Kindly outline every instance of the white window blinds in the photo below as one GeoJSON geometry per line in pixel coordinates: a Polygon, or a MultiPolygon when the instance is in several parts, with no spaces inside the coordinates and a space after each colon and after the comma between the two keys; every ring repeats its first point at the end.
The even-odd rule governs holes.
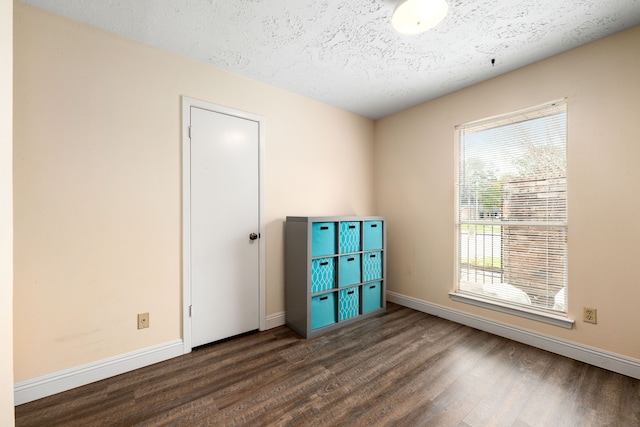
{"type": "Polygon", "coordinates": [[[560,101],[524,111],[458,126],[458,196],[457,205],[458,223],[457,292],[538,310],[566,313],[567,299],[567,179],[566,102],[560,101]]]}

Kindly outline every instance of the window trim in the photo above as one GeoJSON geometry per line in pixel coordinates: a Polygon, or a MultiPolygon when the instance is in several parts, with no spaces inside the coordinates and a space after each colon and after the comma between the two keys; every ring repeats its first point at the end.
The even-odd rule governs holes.
{"type": "Polygon", "coordinates": [[[556,315],[536,310],[529,310],[527,308],[500,302],[465,293],[461,291],[448,292],[451,300],[472,305],[479,307],[517,316],[561,327],[568,329],[572,329],[575,321],[564,316],[560,315],[556,315]]]}
{"type": "MultiPolygon", "coordinates": [[[[460,278],[459,273],[459,240],[460,226],[459,217],[460,189],[459,174],[461,139],[461,127],[487,129],[500,126],[514,122],[514,118],[531,115],[527,118],[543,117],[537,113],[546,107],[556,107],[560,105],[566,110],[568,106],[567,98],[563,98],[536,106],[505,114],[501,114],[460,125],[455,126],[454,171],[455,175],[454,179],[455,185],[454,233],[455,249],[454,282],[453,291],[449,292],[449,296],[452,301],[463,303],[528,319],[572,330],[575,320],[568,318],[568,306],[565,313],[557,313],[548,312],[543,309],[533,309],[492,298],[466,292],[459,289],[460,278]]],[[[568,216],[565,221],[561,223],[528,224],[531,225],[548,225],[563,226],[568,231],[568,216]]],[[[523,221],[513,225],[525,225],[523,221]]],[[[568,286],[568,280],[565,286],[568,286]]]]}

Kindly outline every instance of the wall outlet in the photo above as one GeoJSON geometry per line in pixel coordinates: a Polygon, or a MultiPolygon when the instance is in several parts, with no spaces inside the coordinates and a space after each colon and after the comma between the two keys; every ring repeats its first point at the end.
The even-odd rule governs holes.
{"type": "Polygon", "coordinates": [[[149,314],[148,312],[146,313],[142,313],[138,314],[138,329],[142,329],[150,327],[149,326],[149,314]]]}
{"type": "Polygon", "coordinates": [[[587,307],[583,307],[583,321],[589,323],[596,324],[597,322],[597,309],[595,308],[587,307]]]}

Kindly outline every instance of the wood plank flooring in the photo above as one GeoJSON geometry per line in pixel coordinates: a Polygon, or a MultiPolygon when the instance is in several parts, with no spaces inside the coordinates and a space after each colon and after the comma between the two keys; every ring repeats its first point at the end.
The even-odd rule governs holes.
{"type": "Polygon", "coordinates": [[[304,340],[285,326],[214,344],[174,359],[16,407],[16,426],[343,426],[624,426],[640,426],[640,381],[393,304],[388,304],[388,312],[311,340],[304,340]]]}

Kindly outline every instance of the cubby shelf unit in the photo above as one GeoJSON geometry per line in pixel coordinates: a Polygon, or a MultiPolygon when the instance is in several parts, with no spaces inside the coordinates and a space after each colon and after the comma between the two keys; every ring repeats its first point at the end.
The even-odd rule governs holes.
{"type": "Polygon", "coordinates": [[[362,319],[386,312],[386,227],[385,218],[380,216],[341,216],[303,217],[287,216],[285,226],[285,302],[286,324],[302,336],[311,338],[362,319]]]}

